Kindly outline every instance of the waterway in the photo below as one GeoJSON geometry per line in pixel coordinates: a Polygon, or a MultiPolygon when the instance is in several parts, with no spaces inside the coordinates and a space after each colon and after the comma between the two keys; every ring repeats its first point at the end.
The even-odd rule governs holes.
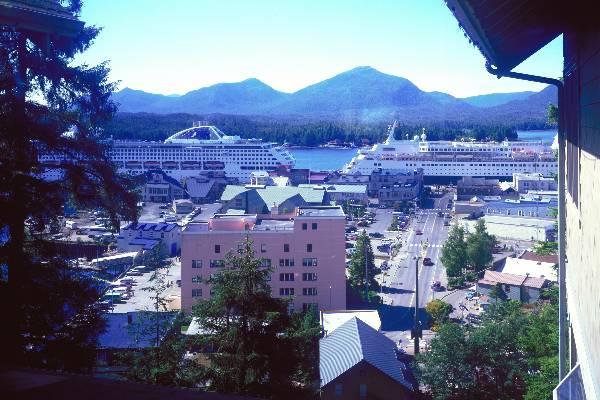
{"type": "MultiPolygon", "coordinates": [[[[320,148],[301,148],[297,149],[289,149],[296,160],[296,168],[308,168],[314,171],[325,170],[337,170],[342,168],[356,153],[358,149],[342,149],[320,148]]],[[[556,130],[533,130],[531,131],[518,131],[519,140],[530,141],[541,141],[548,144],[551,144],[556,134],[556,130]]]]}

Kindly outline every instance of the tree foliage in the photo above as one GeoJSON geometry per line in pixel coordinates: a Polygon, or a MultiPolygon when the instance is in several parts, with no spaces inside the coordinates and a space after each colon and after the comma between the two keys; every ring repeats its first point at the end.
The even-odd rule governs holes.
{"type": "Polygon", "coordinates": [[[436,337],[430,341],[430,351],[417,357],[417,373],[434,399],[552,399],[552,389],[557,385],[558,321],[557,306],[554,302],[536,305],[531,311],[525,313],[518,302],[508,301],[490,305],[489,311],[485,313],[481,327],[472,327],[450,323],[441,326],[436,337]]]}
{"type": "Polygon", "coordinates": [[[374,254],[372,248],[371,241],[365,230],[361,231],[356,240],[355,249],[350,261],[349,274],[349,281],[352,288],[362,293],[364,293],[367,283],[370,290],[375,290],[378,288],[378,284],[375,279],[376,269],[374,259],[374,254]]]}
{"type": "MultiPolygon", "coordinates": [[[[80,298],[90,300],[94,297],[88,290],[89,285],[81,275],[65,273],[53,254],[40,254],[41,241],[26,237],[25,221],[36,227],[48,227],[62,215],[62,206],[68,199],[79,206],[102,207],[107,210],[115,227],[120,219],[134,219],[135,195],[129,191],[129,181],[117,175],[103,147],[97,141],[103,137],[102,127],[112,116],[116,109],[109,97],[115,85],[108,81],[108,65],[91,66],[73,63],[76,56],[88,49],[99,30],[92,26],[85,26],[71,41],[54,34],[47,35],[16,26],[0,25],[0,32],[0,207],[0,226],[7,228],[6,239],[0,247],[0,263],[8,266],[8,282],[1,282],[0,298],[7,306],[6,357],[14,362],[22,362],[22,353],[45,352],[54,346],[57,330],[65,328],[71,319],[79,319],[80,340],[88,343],[96,332],[93,316],[89,321],[89,337],[84,334],[86,320],[79,317],[86,314],[86,306],[78,300],[76,308],[69,298],[80,290],[88,293],[80,298]],[[38,154],[43,151],[74,160],[59,167],[64,174],[64,179],[50,182],[42,179],[43,166],[38,159],[38,154]],[[37,291],[43,292],[37,284],[50,288],[54,286],[61,289],[53,294],[53,302],[35,304],[31,294],[37,291]],[[58,316],[52,308],[62,301],[66,310],[58,320],[50,315],[58,316]],[[37,282],[28,278],[47,273],[48,282],[37,282]],[[62,289],[61,284],[71,286],[71,292],[62,289]]],[[[81,1],[71,0],[68,9],[75,15],[81,7],[81,1]]],[[[45,359],[40,353],[36,359],[45,359]]]]}
{"type": "Polygon", "coordinates": [[[425,309],[432,319],[434,327],[440,326],[442,324],[448,321],[450,315],[453,310],[452,305],[443,301],[439,299],[435,299],[426,304],[425,309]]]}
{"type": "Polygon", "coordinates": [[[267,280],[271,271],[261,267],[261,261],[255,257],[251,239],[247,238],[238,254],[228,254],[225,268],[211,277],[213,296],[208,300],[202,301],[195,306],[193,314],[208,333],[198,339],[200,344],[215,351],[209,355],[210,365],[204,369],[204,378],[209,382],[210,388],[219,392],[246,394],[276,398],[300,396],[311,391],[316,370],[305,370],[307,360],[316,361],[316,338],[315,319],[294,320],[287,314],[287,300],[272,297],[267,280]],[[299,384],[294,383],[293,379],[299,379],[299,384]]]}
{"type": "Polygon", "coordinates": [[[447,275],[450,277],[457,277],[462,274],[467,265],[467,245],[465,241],[465,231],[461,226],[455,225],[450,229],[448,237],[442,248],[440,259],[446,269],[447,275]]]}
{"type": "Polygon", "coordinates": [[[474,271],[477,272],[481,271],[493,261],[493,249],[497,242],[494,236],[489,234],[488,233],[483,219],[479,219],[475,225],[475,231],[467,236],[466,253],[469,264],[474,271]]]}

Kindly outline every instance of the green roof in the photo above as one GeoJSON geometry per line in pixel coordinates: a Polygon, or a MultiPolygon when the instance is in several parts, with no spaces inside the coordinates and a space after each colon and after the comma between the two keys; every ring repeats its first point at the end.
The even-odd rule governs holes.
{"type": "Polygon", "coordinates": [[[301,196],[305,203],[314,204],[322,204],[324,200],[325,191],[321,190],[316,190],[312,188],[287,186],[270,186],[248,187],[237,185],[227,185],[221,197],[221,201],[230,201],[244,192],[255,191],[269,208],[270,209],[275,203],[278,207],[287,200],[295,196],[301,196]]]}

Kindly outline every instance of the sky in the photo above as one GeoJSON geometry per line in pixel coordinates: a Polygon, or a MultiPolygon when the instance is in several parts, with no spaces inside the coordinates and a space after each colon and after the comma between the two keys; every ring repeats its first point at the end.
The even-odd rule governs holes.
{"type": "MultiPolygon", "coordinates": [[[[128,87],[154,93],[179,94],[221,82],[235,82],[256,77],[279,91],[292,92],[358,66],[370,66],[386,73],[407,78],[424,91],[441,91],[460,97],[490,93],[531,90],[540,91],[544,85],[506,78],[498,79],[485,71],[483,56],[468,41],[442,0],[140,0],[85,0],[80,18],[86,23],[103,28],[92,47],[76,60],[91,65],[108,60],[111,70],[111,80],[120,82],[118,88],[128,87]]],[[[550,77],[562,76],[562,38],[557,38],[514,70],[550,77]]]]}

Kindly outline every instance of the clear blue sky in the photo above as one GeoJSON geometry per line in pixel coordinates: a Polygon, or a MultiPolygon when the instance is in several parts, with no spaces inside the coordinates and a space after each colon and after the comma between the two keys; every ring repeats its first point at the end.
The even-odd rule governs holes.
{"type": "MultiPolygon", "coordinates": [[[[470,45],[442,0],[137,0],[85,0],[81,17],[86,23],[104,27],[95,43],[80,60],[92,64],[108,59],[112,70],[111,79],[121,81],[120,85],[155,93],[178,94],[220,82],[233,82],[255,77],[279,90],[291,92],[355,67],[369,65],[383,72],[407,78],[425,91],[441,91],[460,97],[487,93],[542,89],[542,85],[504,78],[500,80],[486,73],[482,55],[470,45]]],[[[553,77],[561,76],[562,56],[562,39],[558,38],[515,70],[553,77]]]]}

